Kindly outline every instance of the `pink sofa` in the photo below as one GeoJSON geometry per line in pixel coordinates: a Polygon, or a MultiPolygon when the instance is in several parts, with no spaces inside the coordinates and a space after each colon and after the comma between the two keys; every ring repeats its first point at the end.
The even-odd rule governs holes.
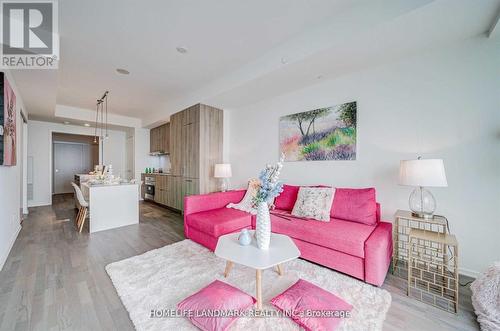
{"type": "MultiPolygon", "coordinates": [[[[380,205],[375,202],[375,189],[356,190],[337,189],[331,211],[331,222],[323,222],[298,218],[290,215],[297,196],[298,186],[285,185],[285,190],[275,201],[276,208],[271,212],[272,232],[289,235],[299,248],[302,258],[339,271],[380,287],[383,283],[390,263],[392,252],[392,223],[380,221],[380,205]]],[[[237,203],[244,197],[246,190],[238,190],[185,197],[184,224],[186,237],[214,251],[219,236],[246,228],[255,229],[256,216],[245,212],[225,207],[230,202],[237,203]]]]}

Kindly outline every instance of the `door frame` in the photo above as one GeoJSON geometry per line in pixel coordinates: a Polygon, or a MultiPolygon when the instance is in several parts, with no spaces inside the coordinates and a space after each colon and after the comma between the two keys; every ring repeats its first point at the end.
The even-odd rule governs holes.
{"type": "MultiPolygon", "coordinates": [[[[53,201],[53,168],[54,164],[53,159],[53,133],[73,134],[76,135],[84,135],[86,134],[79,133],[75,133],[62,130],[49,130],[49,137],[48,137],[50,149],[49,147],[49,156],[48,160],[49,164],[48,171],[48,176],[49,184],[51,187],[50,201],[50,205],[52,205],[53,201]]],[[[99,139],[99,164],[102,164],[101,154],[103,142],[102,139],[99,139]]]]}
{"type": "MultiPolygon", "coordinates": [[[[53,140],[52,147],[52,152],[53,150],[52,157],[52,165],[53,169],[52,171],[53,177],[51,185],[52,185],[52,195],[56,194],[60,194],[59,193],[55,193],[56,180],[55,175],[55,156],[56,158],[55,152],[55,148],[57,144],[66,145],[75,145],[82,146],[82,152],[81,150],[82,156],[82,162],[83,160],[83,156],[84,152],[83,147],[85,146],[89,146],[88,153],[91,154],[91,147],[89,144],[78,142],[65,142],[61,141],[61,142],[56,141],[55,143],[53,140]]],[[[89,161],[89,163],[91,159],[90,157],[89,161]]]]}
{"type": "Polygon", "coordinates": [[[28,160],[27,156],[28,144],[28,119],[24,113],[23,109],[20,110],[21,122],[21,143],[20,145],[21,149],[21,153],[19,153],[22,167],[21,168],[21,192],[20,196],[21,200],[20,210],[21,214],[20,220],[21,224],[24,218],[23,215],[28,215],[28,197],[27,190],[28,186],[27,179],[27,170],[28,160]]]}

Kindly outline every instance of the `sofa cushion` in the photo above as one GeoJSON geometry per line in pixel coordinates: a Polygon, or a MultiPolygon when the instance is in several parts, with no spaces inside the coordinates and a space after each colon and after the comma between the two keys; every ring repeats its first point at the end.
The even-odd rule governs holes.
{"type": "Polygon", "coordinates": [[[355,189],[337,188],[335,194],[333,205],[331,212],[331,217],[365,224],[374,225],[377,223],[377,209],[375,189],[373,188],[355,189]]]}
{"type": "Polygon", "coordinates": [[[253,202],[259,190],[260,186],[260,181],[257,179],[250,179],[248,182],[248,187],[244,196],[242,200],[237,203],[229,203],[226,208],[232,208],[250,213],[251,214],[257,214],[257,211],[253,204],[253,202]]]}
{"type": "Polygon", "coordinates": [[[330,222],[330,215],[334,193],[334,189],[327,187],[301,187],[299,190],[298,196],[292,211],[291,214],[300,217],[312,218],[319,221],[330,222]]]}
{"type": "Polygon", "coordinates": [[[300,187],[301,186],[285,185],[287,184],[283,185],[283,190],[280,194],[275,200],[275,205],[276,209],[287,210],[291,211],[293,208],[297,198],[300,187]]]}
{"type": "Polygon", "coordinates": [[[271,226],[272,232],[288,235],[293,238],[332,249],[361,258],[365,257],[364,247],[365,242],[376,227],[374,226],[332,218],[329,222],[322,222],[294,217],[289,211],[277,210],[271,214],[271,226]]]}
{"type": "Polygon", "coordinates": [[[186,221],[187,225],[212,236],[216,237],[239,230],[246,227],[251,227],[251,214],[239,210],[228,208],[221,208],[212,210],[195,213],[186,216],[186,221]]]}

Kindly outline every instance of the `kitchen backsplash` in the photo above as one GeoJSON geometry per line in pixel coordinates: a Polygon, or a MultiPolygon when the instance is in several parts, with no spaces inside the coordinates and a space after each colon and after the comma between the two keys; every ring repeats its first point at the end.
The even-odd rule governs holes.
{"type": "Polygon", "coordinates": [[[163,171],[164,172],[169,172],[171,166],[170,159],[169,155],[163,155],[159,156],[156,156],[152,157],[152,163],[149,168],[153,168],[157,169],[161,168],[163,171]]]}

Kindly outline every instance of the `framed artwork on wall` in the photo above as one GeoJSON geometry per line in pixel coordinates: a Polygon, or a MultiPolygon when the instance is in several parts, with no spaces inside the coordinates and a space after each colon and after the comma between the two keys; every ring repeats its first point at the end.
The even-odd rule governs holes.
{"type": "Polygon", "coordinates": [[[16,97],[4,73],[2,71],[0,74],[0,165],[8,166],[12,166],[16,165],[16,97]]]}
{"type": "Polygon", "coordinates": [[[280,148],[280,153],[285,154],[285,161],[310,161],[333,160],[356,160],[357,116],[357,106],[356,101],[342,104],[284,116],[280,118],[279,130],[280,148]]]}

